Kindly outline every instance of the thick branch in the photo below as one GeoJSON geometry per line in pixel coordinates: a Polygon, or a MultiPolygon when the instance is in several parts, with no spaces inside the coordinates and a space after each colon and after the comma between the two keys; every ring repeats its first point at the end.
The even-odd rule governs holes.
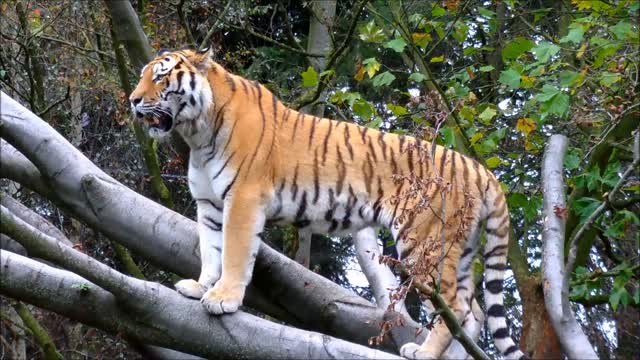
{"type": "Polygon", "coordinates": [[[55,269],[18,255],[1,251],[0,260],[3,271],[0,277],[0,294],[25,301],[89,325],[139,341],[143,341],[210,358],[288,358],[292,359],[307,358],[401,358],[323,335],[279,325],[243,312],[222,316],[209,316],[198,301],[188,299],[161,285],[124,277],[125,282],[135,283],[136,290],[134,295],[139,303],[135,308],[123,307],[113,295],[78,275],[62,270],[55,269]]]}
{"type": "MultiPolygon", "coordinates": [[[[168,270],[188,278],[197,278],[200,267],[196,223],[132,191],[104,173],[48,125],[3,93],[1,99],[2,115],[0,129],[0,135],[15,146],[33,162],[56,190],[55,197],[51,198],[56,204],[65,207],[81,220],[150,261],[168,270]]],[[[256,262],[253,285],[262,291],[267,298],[310,328],[328,333],[367,345],[369,337],[377,335],[385,313],[362,298],[303,267],[266,246],[262,245],[256,262]]],[[[262,306],[249,295],[246,299],[247,304],[267,313],[271,310],[262,306]]],[[[394,347],[403,345],[394,343],[394,347]]]]}
{"type": "Polygon", "coordinates": [[[4,178],[9,179],[29,188],[45,196],[54,196],[50,188],[42,177],[39,171],[27,158],[11,145],[2,139],[0,139],[0,178],[4,178]]]}
{"type": "Polygon", "coordinates": [[[112,19],[119,41],[123,43],[134,66],[138,69],[140,69],[153,58],[153,52],[145,35],[137,15],[134,10],[129,1],[111,0],[104,0],[112,19]]]}
{"type": "Polygon", "coordinates": [[[573,314],[568,298],[569,294],[563,291],[563,281],[567,275],[564,265],[564,245],[565,219],[561,215],[566,208],[565,193],[562,166],[567,147],[567,138],[562,135],[553,135],[549,140],[544,156],[542,168],[542,176],[544,196],[543,201],[543,257],[542,262],[543,286],[545,305],[551,321],[566,354],[572,359],[592,359],[597,358],[596,354],[573,314]]]}

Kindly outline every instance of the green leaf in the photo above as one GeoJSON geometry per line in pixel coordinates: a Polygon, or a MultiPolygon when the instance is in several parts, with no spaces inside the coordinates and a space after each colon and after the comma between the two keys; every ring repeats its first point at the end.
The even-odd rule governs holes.
{"type": "Polygon", "coordinates": [[[626,289],[624,288],[620,288],[618,289],[614,289],[614,290],[610,296],[609,301],[611,305],[613,310],[616,311],[619,304],[621,303],[626,306],[629,302],[629,295],[626,289]]]}
{"type": "Polygon", "coordinates": [[[534,42],[528,39],[522,37],[518,37],[512,41],[505,46],[502,51],[502,58],[505,60],[512,60],[516,59],[521,55],[533,48],[536,44],[534,42]]]}
{"type": "Polygon", "coordinates": [[[430,63],[439,63],[444,61],[444,55],[441,56],[435,57],[433,57],[431,58],[430,63]]]}
{"type": "Polygon", "coordinates": [[[408,79],[419,83],[425,80],[427,78],[421,73],[419,73],[415,72],[417,73],[412,73],[408,78],[408,79]]]}
{"type": "Polygon", "coordinates": [[[315,69],[311,66],[309,66],[307,70],[307,71],[301,73],[303,81],[303,86],[306,87],[315,87],[318,83],[318,75],[315,69]]]}
{"type": "Polygon", "coordinates": [[[375,110],[371,104],[367,101],[362,99],[357,99],[354,103],[352,107],[353,112],[360,117],[365,120],[370,120],[373,115],[375,111],[375,110]]]}
{"type": "Polygon", "coordinates": [[[575,44],[579,44],[582,42],[584,35],[584,29],[582,26],[578,25],[579,26],[572,27],[569,31],[567,35],[560,39],[559,43],[566,43],[571,42],[575,44]]]}
{"type": "Polygon", "coordinates": [[[535,95],[534,99],[542,103],[540,110],[546,113],[553,114],[560,116],[565,116],[569,108],[569,101],[570,99],[568,95],[562,92],[556,87],[551,85],[545,84],[542,89],[542,92],[535,95]]]}
{"type": "Polygon", "coordinates": [[[535,47],[531,49],[531,51],[539,62],[544,63],[548,62],[551,58],[553,56],[559,52],[560,47],[556,45],[549,42],[541,42],[535,47]]]}
{"type": "Polygon", "coordinates": [[[405,107],[404,107],[400,105],[396,105],[388,102],[387,107],[395,116],[400,116],[404,115],[408,113],[405,107]]]}
{"type": "Polygon", "coordinates": [[[373,20],[365,25],[359,28],[360,33],[359,35],[360,39],[366,42],[373,43],[379,43],[383,41],[385,37],[383,30],[378,27],[373,20]]]}
{"type": "Polygon", "coordinates": [[[580,217],[580,223],[582,223],[600,206],[601,202],[598,200],[589,197],[585,197],[577,200],[573,203],[572,208],[580,217]]]}
{"type": "Polygon", "coordinates": [[[378,87],[382,86],[389,85],[394,81],[396,77],[388,71],[385,72],[377,75],[372,79],[373,85],[374,87],[378,87]]]}
{"type": "Polygon", "coordinates": [[[446,126],[440,129],[440,133],[442,134],[444,141],[444,145],[448,147],[449,148],[454,148],[456,143],[455,136],[455,130],[451,127],[446,126]]]}
{"type": "Polygon", "coordinates": [[[500,165],[502,161],[499,157],[495,156],[486,160],[486,163],[489,168],[492,169],[500,165]]]}
{"type": "Polygon", "coordinates": [[[491,107],[487,107],[481,114],[480,112],[479,118],[483,123],[487,124],[497,115],[497,111],[493,108],[491,107]]]}
{"type": "Polygon", "coordinates": [[[433,17],[438,17],[443,16],[446,14],[446,10],[438,5],[435,5],[432,10],[432,13],[431,13],[433,17]]]}
{"type": "Polygon", "coordinates": [[[600,78],[599,81],[600,85],[607,87],[609,87],[620,80],[621,80],[621,76],[615,73],[608,72],[604,72],[600,74],[600,78]]]}
{"type": "Polygon", "coordinates": [[[489,65],[485,66],[483,66],[478,69],[482,72],[489,72],[494,70],[495,68],[493,66],[489,65]]]}
{"type": "Polygon", "coordinates": [[[581,162],[581,158],[577,152],[569,152],[566,156],[564,160],[564,165],[567,170],[573,170],[579,167],[579,166],[581,162]]]}
{"type": "Polygon", "coordinates": [[[507,198],[507,200],[509,208],[523,208],[527,206],[529,201],[527,197],[523,194],[519,193],[510,193],[507,198]]]}
{"type": "Polygon", "coordinates": [[[505,85],[506,85],[513,90],[517,89],[520,87],[521,75],[517,71],[512,68],[510,68],[510,69],[502,71],[499,78],[499,82],[505,85]]]}
{"type": "Polygon", "coordinates": [[[367,58],[369,59],[365,59],[362,63],[364,67],[364,71],[369,75],[369,78],[372,78],[379,70],[381,66],[381,64],[374,58],[367,58]]]}
{"type": "Polygon", "coordinates": [[[496,13],[483,7],[478,7],[479,14],[482,16],[490,19],[495,17],[496,15],[496,13]]]}
{"type": "Polygon", "coordinates": [[[568,70],[564,71],[562,71],[559,75],[560,82],[560,86],[564,88],[568,88],[572,87],[577,84],[576,83],[580,76],[580,73],[574,71],[568,70]]]}
{"type": "Polygon", "coordinates": [[[406,43],[402,38],[396,38],[384,44],[384,47],[387,48],[393,49],[395,51],[399,53],[402,53],[407,44],[406,43]]]}
{"type": "Polygon", "coordinates": [[[610,30],[616,38],[616,39],[621,40],[630,39],[638,36],[633,32],[631,24],[623,20],[619,22],[615,25],[610,27],[610,30]]]}

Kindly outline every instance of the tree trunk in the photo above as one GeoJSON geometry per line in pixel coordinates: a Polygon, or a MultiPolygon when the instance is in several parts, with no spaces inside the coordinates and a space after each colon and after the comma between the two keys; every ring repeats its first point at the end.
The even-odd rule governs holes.
{"type": "Polygon", "coordinates": [[[519,285],[520,296],[522,300],[523,310],[523,330],[520,341],[520,347],[534,359],[559,359],[563,357],[558,337],[553,327],[545,306],[541,281],[539,276],[530,276],[519,285]]]}

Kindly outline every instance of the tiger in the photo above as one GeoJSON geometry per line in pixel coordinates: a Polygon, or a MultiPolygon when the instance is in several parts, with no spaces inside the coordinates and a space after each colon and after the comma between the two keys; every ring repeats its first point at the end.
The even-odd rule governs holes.
{"type": "MultiPolygon", "coordinates": [[[[416,264],[423,256],[441,257],[440,265],[428,276],[416,277],[427,286],[431,279],[439,279],[439,292],[465,330],[473,321],[471,307],[475,287],[471,270],[483,225],[486,233],[484,287],[489,327],[497,348],[505,358],[517,359],[526,357],[510,337],[503,302],[503,279],[506,266],[510,221],[504,193],[497,178],[477,161],[451,149],[406,135],[388,133],[346,121],[337,121],[309,115],[289,108],[263,85],[231,73],[215,61],[211,50],[185,49],[173,51],[163,50],[141,70],[139,82],[129,98],[135,118],[147,125],[150,137],[163,139],[175,131],[189,145],[188,186],[196,203],[201,265],[200,278],[181,280],[175,284],[176,291],[187,297],[198,299],[209,313],[218,315],[237,311],[250,281],[265,223],[292,224],[302,231],[337,235],[353,233],[368,227],[387,227],[394,237],[400,261],[416,264]],[[422,196],[399,198],[413,186],[409,181],[399,181],[398,177],[436,180],[447,193],[446,198],[433,191],[422,196]],[[429,200],[428,208],[419,211],[408,211],[424,202],[426,196],[429,200]],[[464,202],[464,215],[460,216],[460,204],[464,202]]],[[[452,335],[443,321],[437,321],[423,344],[409,343],[401,346],[400,355],[412,359],[439,358],[452,341],[452,335]]]]}

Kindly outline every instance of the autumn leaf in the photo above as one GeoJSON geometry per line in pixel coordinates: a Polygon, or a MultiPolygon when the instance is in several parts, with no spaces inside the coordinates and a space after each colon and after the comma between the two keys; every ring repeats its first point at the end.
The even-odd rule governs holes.
{"type": "Polygon", "coordinates": [[[562,219],[566,220],[568,216],[568,210],[566,207],[562,207],[554,206],[554,214],[562,219]]]}
{"type": "Polygon", "coordinates": [[[530,133],[536,129],[536,122],[529,118],[521,118],[517,120],[516,129],[518,131],[522,133],[527,137],[530,133]]]}
{"type": "Polygon", "coordinates": [[[357,63],[356,66],[356,73],[354,77],[354,79],[358,81],[362,81],[364,77],[365,71],[363,65],[362,67],[362,63],[357,63]]]}

